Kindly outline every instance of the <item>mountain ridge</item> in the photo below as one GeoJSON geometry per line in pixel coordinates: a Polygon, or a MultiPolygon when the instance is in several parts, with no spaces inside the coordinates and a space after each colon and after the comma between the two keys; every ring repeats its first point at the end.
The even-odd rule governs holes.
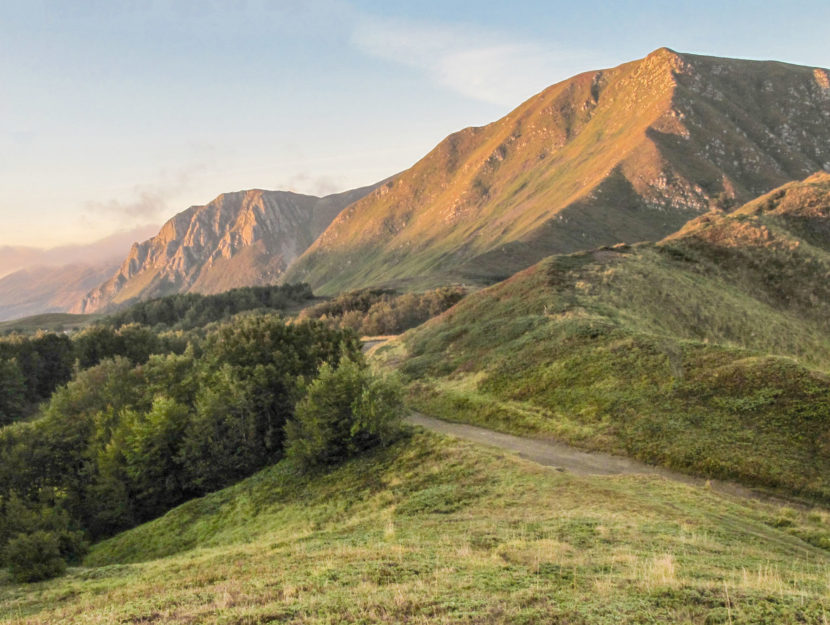
{"type": "Polygon", "coordinates": [[[786,182],[830,166],[830,77],[827,70],[772,62],[739,60],[683,54],[662,47],[643,59],[606,70],[583,73],[545,89],[493,124],[454,132],[416,164],[343,212],[287,272],[286,281],[306,281],[323,294],[359,287],[409,283],[422,286],[440,282],[501,279],[552,253],[565,253],[606,244],[660,239],[711,207],[738,205],[786,182]]]}
{"type": "Polygon", "coordinates": [[[12,320],[39,314],[65,312],[90,290],[107,278],[118,266],[118,260],[114,259],[93,264],[78,263],[61,266],[38,266],[21,269],[0,278],[0,321],[12,320]]]}
{"type": "Polygon", "coordinates": [[[322,197],[311,196],[291,192],[254,189],[221,194],[208,204],[192,206],[169,219],[154,237],[134,245],[120,267],[110,279],[91,291],[71,309],[76,313],[88,313],[104,310],[109,306],[175,293],[194,292],[211,294],[242,286],[275,284],[290,262],[301,253],[345,206],[374,188],[370,186],[322,197]]]}
{"type": "Polygon", "coordinates": [[[828,407],[830,403],[830,286],[830,173],[822,172],[772,191],[730,213],[712,210],[660,241],[615,246],[551,256],[501,282],[467,296],[449,310],[404,335],[382,355],[408,378],[413,406],[433,416],[482,425],[510,433],[550,436],[590,449],[608,451],[708,477],[723,477],[830,498],[830,463],[826,451],[828,407]]]}
{"type": "Polygon", "coordinates": [[[121,261],[133,242],[146,238],[158,229],[158,225],[145,225],[117,232],[88,244],[63,245],[46,249],[29,246],[0,246],[0,278],[21,269],[46,266],[59,267],[75,264],[93,265],[105,262],[116,264],[121,261]]]}

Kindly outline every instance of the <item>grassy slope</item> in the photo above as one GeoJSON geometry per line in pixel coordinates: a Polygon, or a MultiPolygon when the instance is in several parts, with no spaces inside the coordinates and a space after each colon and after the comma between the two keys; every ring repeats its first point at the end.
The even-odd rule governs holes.
{"type": "Polygon", "coordinates": [[[816,81],[812,68],[686,55],[660,49],[644,59],[607,70],[582,74],[546,89],[503,118],[482,128],[468,128],[448,137],[418,163],[344,211],[288,271],[287,281],[308,281],[317,292],[329,294],[367,286],[412,284],[412,288],[426,288],[454,281],[493,283],[553,253],[564,253],[622,241],[658,240],[705,210],[718,195],[745,201],[787,181],[807,175],[830,160],[826,116],[830,103],[816,81]],[[781,134],[784,121],[796,130],[797,142],[781,134]]]}
{"type": "Polygon", "coordinates": [[[10,332],[33,333],[42,330],[56,331],[81,329],[98,319],[99,315],[80,315],[65,313],[48,313],[24,318],[0,322],[0,333],[10,332]]]}
{"type": "Polygon", "coordinates": [[[830,275],[830,237],[819,236],[830,217],[830,175],[820,175],[772,194],[730,216],[706,216],[664,242],[553,257],[505,282],[471,296],[440,317],[404,336],[402,345],[378,350],[386,360],[398,362],[413,382],[413,402],[431,415],[488,425],[506,431],[549,435],[590,448],[609,450],[693,473],[730,478],[830,499],[830,378],[818,370],[830,368],[830,297],[826,277],[830,275]],[[810,218],[813,245],[790,234],[810,218]],[[806,217],[799,208],[809,204],[815,209],[806,217]]]}
{"type": "Polygon", "coordinates": [[[279,464],[235,486],[177,508],[160,519],[95,546],[84,567],[72,569],[66,577],[41,584],[16,586],[0,580],[0,622],[23,623],[368,623],[593,623],[822,623],[828,600],[828,553],[813,545],[830,544],[827,511],[801,511],[720,497],[706,490],[647,477],[578,477],[549,470],[504,454],[433,435],[417,434],[413,438],[315,479],[298,479],[287,464],[279,464]]]}

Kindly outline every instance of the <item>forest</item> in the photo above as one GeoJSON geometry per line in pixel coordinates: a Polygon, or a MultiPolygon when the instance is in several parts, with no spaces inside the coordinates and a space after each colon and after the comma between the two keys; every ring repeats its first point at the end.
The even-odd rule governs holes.
{"type": "Polygon", "coordinates": [[[407,293],[399,294],[392,290],[384,289],[365,289],[344,293],[326,301],[309,306],[300,313],[300,318],[319,319],[331,327],[352,329],[360,335],[370,336],[396,334],[415,327],[450,308],[464,297],[467,291],[462,287],[442,287],[422,293],[407,293]]]}
{"type": "Polygon", "coordinates": [[[358,339],[353,330],[334,328],[317,319],[291,320],[273,308],[295,302],[305,288],[270,286],[266,307],[245,288],[216,300],[176,296],[141,305],[73,335],[45,333],[4,337],[0,344],[0,468],[0,560],[20,582],[41,579],[60,573],[68,563],[79,562],[88,544],[158,516],[182,502],[229,485],[289,455],[300,470],[314,470],[394,438],[401,407],[399,387],[370,373],[363,360],[358,339]]]}

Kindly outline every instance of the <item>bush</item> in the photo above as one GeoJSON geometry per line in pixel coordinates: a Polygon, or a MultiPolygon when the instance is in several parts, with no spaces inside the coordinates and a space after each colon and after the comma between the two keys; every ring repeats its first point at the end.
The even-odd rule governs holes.
{"type": "Polygon", "coordinates": [[[61,575],[66,569],[66,561],[61,557],[59,536],[53,532],[39,530],[30,533],[18,534],[8,542],[5,551],[5,559],[8,563],[10,574],[15,582],[34,582],[49,579],[61,575]]]}
{"type": "Polygon", "coordinates": [[[286,455],[304,470],[334,465],[373,447],[386,445],[394,439],[398,431],[403,409],[401,389],[396,382],[373,375],[366,367],[345,358],[336,369],[327,363],[321,367],[319,375],[310,385],[305,396],[297,405],[294,418],[286,423],[286,455]]]}

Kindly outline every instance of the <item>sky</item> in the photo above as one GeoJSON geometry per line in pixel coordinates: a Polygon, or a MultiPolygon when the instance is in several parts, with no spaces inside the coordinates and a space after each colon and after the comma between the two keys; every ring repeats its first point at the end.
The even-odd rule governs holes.
{"type": "Polygon", "coordinates": [[[542,89],[575,74],[640,58],[662,45],[682,52],[774,60],[830,68],[830,1],[773,2],[752,0],[607,2],[585,1],[323,0],[0,0],[0,245],[48,246],[88,242],[137,225],[159,224],[189,206],[208,202],[222,192],[253,188],[278,189],[321,195],[370,184],[411,166],[452,131],[496,120],[542,89]]]}

